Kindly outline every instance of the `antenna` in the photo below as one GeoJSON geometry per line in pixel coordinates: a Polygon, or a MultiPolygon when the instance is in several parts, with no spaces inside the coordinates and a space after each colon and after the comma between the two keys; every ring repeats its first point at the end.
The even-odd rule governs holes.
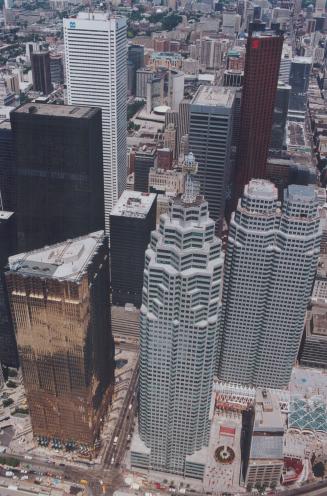
{"type": "Polygon", "coordinates": [[[2,193],[0,189],[0,200],[1,210],[3,211],[4,210],[3,205],[2,193]]]}

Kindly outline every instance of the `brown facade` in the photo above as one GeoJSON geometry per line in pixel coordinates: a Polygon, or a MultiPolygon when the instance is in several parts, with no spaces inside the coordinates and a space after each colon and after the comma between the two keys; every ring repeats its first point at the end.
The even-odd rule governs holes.
{"type": "MultiPolygon", "coordinates": [[[[60,280],[43,275],[27,274],[28,270],[10,270],[6,275],[7,285],[25,386],[34,435],[57,439],[63,442],[75,442],[92,446],[98,437],[101,425],[101,419],[105,414],[112,394],[114,379],[114,347],[111,332],[109,297],[109,283],[108,258],[106,244],[102,241],[78,280],[60,280]]],[[[48,270],[41,265],[40,270],[48,270]]]]}
{"type": "Polygon", "coordinates": [[[244,187],[251,179],[260,178],[265,178],[268,152],[271,135],[273,114],[283,42],[283,37],[279,35],[260,33],[255,33],[247,40],[243,91],[242,95],[240,129],[240,135],[237,159],[235,205],[242,194],[244,187]]]}

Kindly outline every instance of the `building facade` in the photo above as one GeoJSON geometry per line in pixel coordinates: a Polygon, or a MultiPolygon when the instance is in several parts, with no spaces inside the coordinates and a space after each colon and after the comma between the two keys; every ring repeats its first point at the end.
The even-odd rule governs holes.
{"type": "Polygon", "coordinates": [[[141,347],[140,364],[140,388],[139,439],[136,435],[131,445],[132,465],[203,479],[204,466],[196,462],[196,452],[208,445],[211,397],[219,329],[220,299],[223,258],[220,241],[214,236],[215,222],[209,218],[207,201],[196,194],[188,175],[185,193],[171,201],[169,213],[161,216],[159,229],[151,234],[150,244],[146,252],[140,334],[141,347]]]}
{"type": "Polygon", "coordinates": [[[278,199],[278,190],[273,184],[265,180],[252,180],[245,188],[243,197],[239,202],[236,212],[232,215],[227,246],[224,279],[222,326],[220,357],[218,361],[218,375],[221,380],[245,385],[280,388],[287,386],[297,355],[303,330],[305,314],[310,295],[318,260],[321,235],[317,196],[313,186],[290,186],[285,190],[282,208],[278,199]]]}
{"type": "Polygon", "coordinates": [[[136,308],[141,308],[142,296],[144,261],[145,254],[150,238],[150,234],[156,227],[156,194],[141,193],[134,191],[124,191],[111,213],[110,221],[111,259],[111,273],[112,301],[113,305],[124,306],[128,303],[133,304],[136,308]]]}
{"type": "Polygon", "coordinates": [[[19,251],[27,251],[104,228],[103,176],[101,128],[101,110],[96,108],[60,105],[27,103],[11,113],[11,119],[14,142],[14,152],[17,187],[16,210],[19,251]]]}
{"type": "Polygon", "coordinates": [[[234,194],[234,204],[237,205],[237,200],[241,197],[245,185],[252,179],[265,177],[267,157],[270,142],[273,116],[283,40],[282,36],[264,32],[254,32],[247,41],[243,88],[241,104],[240,129],[240,134],[236,165],[236,182],[234,194]]]}
{"type": "Polygon", "coordinates": [[[285,140],[286,126],[288,111],[291,88],[291,86],[279,81],[277,88],[274,109],[273,116],[271,137],[270,148],[277,150],[282,150],[285,140]]]}
{"type": "Polygon", "coordinates": [[[126,59],[127,55],[126,28],[126,18],[115,17],[109,18],[107,14],[99,13],[86,13],[82,12],[76,19],[64,19],[64,37],[68,104],[75,105],[84,105],[100,107],[102,111],[102,128],[104,185],[105,231],[109,234],[109,221],[110,211],[126,186],[127,170],[127,69],[126,59]]]}
{"type": "Polygon", "coordinates": [[[9,256],[13,255],[15,251],[15,242],[16,234],[15,217],[14,213],[2,210],[0,213],[0,364],[12,367],[18,367],[19,363],[16,342],[10,311],[4,276],[4,269],[8,262],[9,256]]]}
{"type": "Polygon", "coordinates": [[[201,186],[201,191],[208,202],[210,215],[217,225],[217,231],[219,234],[223,221],[226,197],[227,197],[232,168],[231,159],[231,152],[233,124],[233,114],[235,95],[232,89],[212,86],[201,86],[192,100],[190,107],[189,149],[196,157],[199,165],[198,176],[201,186]]]}
{"type": "Polygon", "coordinates": [[[53,88],[51,82],[50,59],[49,52],[31,52],[31,63],[33,83],[33,90],[42,92],[45,95],[49,94],[53,88]]]}
{"type": "Polygon", "coordinates": [[[99,435],[102,418],[105,414],[113,391],[114,375],[114,345],[111,333],[110,314],[108,246],[102,230],[88,235],[38,250],[10,257],[8,270],[5,275],[21,365],[34,436],[49,440],[54,438],[63,445],[84,444],[92,451],[99,435]]]}

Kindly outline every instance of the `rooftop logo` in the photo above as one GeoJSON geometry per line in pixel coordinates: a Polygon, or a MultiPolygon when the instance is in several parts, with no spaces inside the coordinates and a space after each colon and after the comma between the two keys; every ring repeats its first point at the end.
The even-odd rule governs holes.
{"type": "Polygon", "coordinates": [[[74,21],[70,21],[69,26],[69,28],[73,29],[76,28],[76,22],[74,21]]]}

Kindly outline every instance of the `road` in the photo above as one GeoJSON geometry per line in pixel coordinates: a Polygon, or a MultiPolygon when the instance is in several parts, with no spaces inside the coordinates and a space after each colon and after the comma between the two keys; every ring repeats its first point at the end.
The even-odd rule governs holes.
{"type": "Polygon", "coordinates": [[[119,466],[125,453],[128,435],[130,435],[133,425],[135,412],[136,410],[137,404],[139,372],[139,359],[138,359],[131,378],[122,407],[120,416],[118,420],[111,439],[103,458],[103,464],[104,468],[108,468],[111,466],[119,466]]]}

